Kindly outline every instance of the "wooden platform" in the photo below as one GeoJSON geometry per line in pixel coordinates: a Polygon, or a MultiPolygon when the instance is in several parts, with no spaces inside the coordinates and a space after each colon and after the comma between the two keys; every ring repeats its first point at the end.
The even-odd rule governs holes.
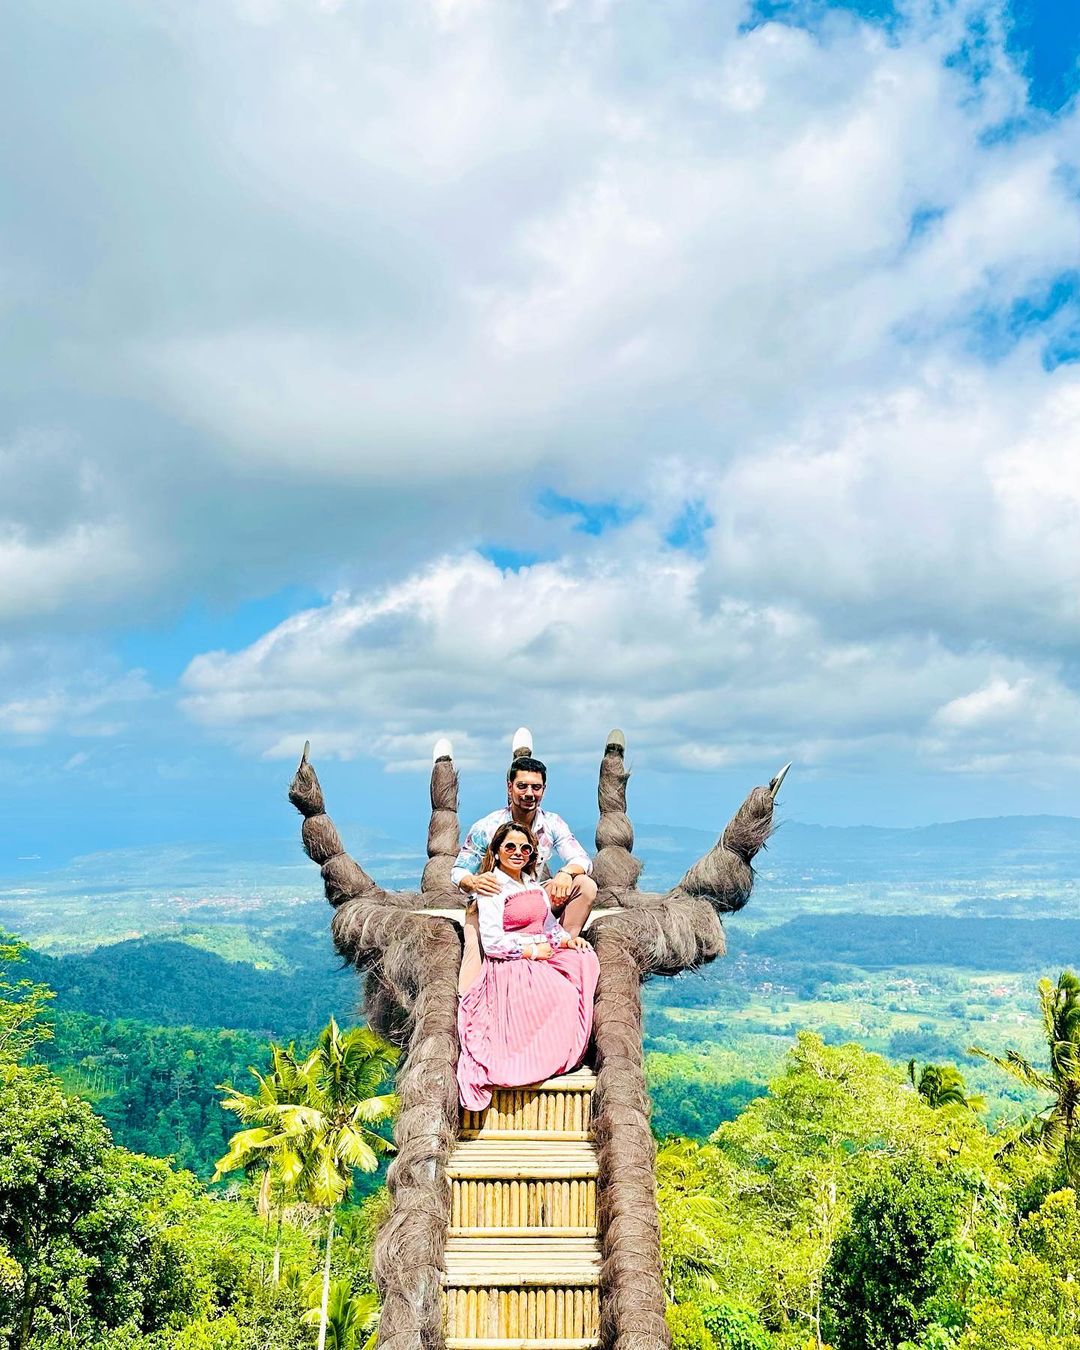
{"type": "Polygon", "coordinates": [[[591,1099],[596,1077],[583,1069],[529,1088],[497,1090],[488,1111],[463,1113],[462,1136],[450,1159],[451,1220],[445,1257],[446,1334],[448,1350],[589,1350],[598,1344],[600,1255],[596,1227],[596,1153],[590,1137],[591,1099]]]}

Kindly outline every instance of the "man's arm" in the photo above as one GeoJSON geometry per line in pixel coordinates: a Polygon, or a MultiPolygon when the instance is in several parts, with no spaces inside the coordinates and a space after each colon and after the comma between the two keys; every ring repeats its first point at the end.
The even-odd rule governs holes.
{"type": "Polygon", "coordinates": [[[494,893],[500,889],[493,875],[478,876],[492,831],[489,827],[490,819],[485,818],[473,824],[468,832],[450,874],[451,883],[465,894],[494,893]]]}
{"type": "Polygon", "coordinates": [[[575,837],[563,818],[546,811],[546,817],[552,840],[553,850],[564,865],[560,870],[565,871],[572,876],[592,873],[592,861],[589,854],[575,837]]]}
{"type": "Polygon", "coordinates": [[[470,828],[460,849],[450,874],[451,883],[460,889],[462,878],[467,875],[476,875],[479,871],[486,848],[486,842],[482,842],[481,822],[477,822],[470,828]]]}

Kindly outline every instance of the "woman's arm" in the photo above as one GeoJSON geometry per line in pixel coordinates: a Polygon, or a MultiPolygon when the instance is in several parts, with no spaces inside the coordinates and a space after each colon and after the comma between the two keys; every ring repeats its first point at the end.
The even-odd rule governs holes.
{"type": "Polygon", "coordinates": [[[505,894],[488,895],[480,894],[476,898],[478,909],[480,933],[484,954],[495,959],[521,959],[536,955],[536,948],[545,941],[544,935],[508,933],[503,929],[503,913],[505,894]]]}

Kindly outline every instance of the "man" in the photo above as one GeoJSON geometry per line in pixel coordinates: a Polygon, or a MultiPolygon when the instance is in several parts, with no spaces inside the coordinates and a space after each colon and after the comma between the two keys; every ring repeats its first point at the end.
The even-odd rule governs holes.
{"type": "MultiPolygon", "coordinates": [[[[531,737],[524,727],[513,738],[514,756],[507,777],[508,804],[471,825],[451,872],[451,881],[466,895],[495,894],[500,886],[492,874],[478,874],[489,842],[498,826],[510,820],[527,826],[535,835],[539,848],[538,873],[557,855],[562,865],[545,884],[553,911],[559,916],[562,926],[574,937],[579,935],[596,899],[597,887],[589,874],[593,863],[562,818],[540,806],[546,790],[546,765],[531,756],[531,737]]],[[[467,987],[469,977],[478,966],[478,923],[475,907],[471,907],[465,929],[466,948],[461,977],[467,987]]]]}

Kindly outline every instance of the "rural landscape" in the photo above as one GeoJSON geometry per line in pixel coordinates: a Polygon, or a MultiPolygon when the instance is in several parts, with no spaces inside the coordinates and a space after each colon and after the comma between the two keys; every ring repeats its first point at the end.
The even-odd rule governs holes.
{"type": "MultiPolygon", "coordinates": [[[[912,1268],[877,1272],[884,1296],[902,1302],[913,1347],[1072,1346],[1051,1329],[1070,1326],[1076,1216],[1058,1226],[1072,1172],[1065,1151],[1022,1146],[999,1152],[1053,1098],[1034,1081],[1012,1077],[971,1047],[1049,1068],[1037,983],[1056,980],[1080,955],[1080,821],[1065,817],[1015,817],[896,830],[781,825],[760,862],[752,904],[727,922],[728,956],[701,970],[646,985],[646,1047],[675,1345],[733,1347],[883,1346],[899,1343],[851,1330],[846,1309],[883,1258],[858,1249],[858,1223],[931,1224],[912,1268]],[[1019,1315],[1032,1319],[1029,1341],[1014,1338],[1019,1315]]],[[[171,887],[142,851],[76,859],[64,868],[29,868],[4,891],[0,922],[27,946],[5,969],[7,999],[18,979],[57,995],[38,1009],[49,1036],[24,1029],[27,1088],[79,1106],[86,1127],[133,1154],[158,1159],[144,1180],[149,1226],[161,1242],[190,1222],[200,1234],[184,1308],[129,1308],[132,1323],[103,1343],[121,1346],[284,1346],[316,1296],[322,1211],[294,1196],[282,1205],[278,1235],[258,1219],[259,1168],[216,1174],[239,1124],[223,1085],[247,1094],[270,1063],[270,1044],[310,1049],[332,1016],[343,1029],[360,1025],[358,980],[333,954],[316,876],[286,839],[243,858],[210,849],[175,849],[171,887]]],[[[341,1350],[366,1341],[377,1308],[366,1258],[382,1201],[385,1156],[351,1175],[332,1253],[341,1350]]],[[[696,830],[641,825],[637,835],[649,885],[667,887],[711,838],[696,830]]],[[[42,1303],[36,1325],[56,1338],[62,1317],[122,1317],[123,1305],[103,1313],[90,1294],[103,1273],[87,1257],[42,1303]]],[[[419,845],[354,832],[388,885],[413,885],[424,858],[419,845]]]]}

